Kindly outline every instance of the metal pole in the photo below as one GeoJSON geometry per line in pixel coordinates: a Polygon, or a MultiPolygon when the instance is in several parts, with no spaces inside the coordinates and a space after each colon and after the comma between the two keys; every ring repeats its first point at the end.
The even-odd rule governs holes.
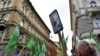
{"type": "Polygon", "coordinates": [[[61,33],[59,31],[58,35],[59,37],[59,41],[61,44],[63,52],[63,56],[67,56],[66,51],[66,47],[65,49],[63,38],[61,37],[61,33]]]}
{"type": "Polygon", "coordinates": [[[22,51],[24,50],[25,46],[24,46],[19,53],[18,56],[21,56],[22,51]]]}

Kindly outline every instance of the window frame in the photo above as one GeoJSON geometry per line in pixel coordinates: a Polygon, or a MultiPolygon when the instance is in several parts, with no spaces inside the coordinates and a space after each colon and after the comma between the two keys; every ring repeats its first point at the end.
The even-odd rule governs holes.
{"type": "Polygon", "coordinates": [[[96,7],[97,5],[96,1],[90,1],[90,6],[92,7],[96,7]]]}
{"type": "Polygon", "coordinates": [[[100,18],[96,17],[93,21],[93,24],[94,28],[100,28],[100,18]]]}
{"type": "Polygon", "coordinates": [[[5,13],[1,15],[1,19],[7,20],[7,13],[6,15],[5,13]]]}

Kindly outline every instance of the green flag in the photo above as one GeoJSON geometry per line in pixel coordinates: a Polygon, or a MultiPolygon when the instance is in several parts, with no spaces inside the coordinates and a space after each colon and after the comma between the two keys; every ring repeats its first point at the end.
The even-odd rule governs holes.
{"type": "Polygon", "coordinates": [[[48,51],[47,46],[45,40],[42,45],[42,52],[44,53],[48,51]]]}
{"type": "Polygon", "coordinates": [[[90,39],[96,42],[96,46],[98,51],[100,52],[100,44],[97,43],[95,37],[91,32],[90,34],[90,39]]]}
{"type": "Polygon", "coordinates": [[[38,55],[42,53],[41,43],[39,39],[37,39],[36,46],[37,55],[38,55]]]}
{"type": "Polygon", "coordinates": [[[65,45],[67,51],[67,44],[69,36],[69,34],[65,40],[66,47],[65,45]]]}
{"type": "Polygon", "coordinates": [[[63,50],[62,52],[62,47],[60,42],[58,42],[59,46],[58,49],[59,55],[57,56],[63,56],[63,52],[62,54],[63,50]]]}
{"type": "Polygon", "coordinates": [[[98,51],[100,52],[100,44],[97,43],[96,46],[98,51]]]}
{"type": "Polygon", "coordinates": [[[33,35],[29,38],[31,39],[28,39],[27,43],[26,41],[26,48],[30,49],[31,51],[31,55],[29,56],[34,56],[36,51],[35,49],[34,42],[34,35],[33,35]]]}
{"type": "Polygon", "coordinates": [[[57,56],[63,56],[62,53],[62,47],[60,42],[58,42],[59,46],[58,49],[59,55],[57,56]]]}
{"type": "Polygon", "coordinates": [[[95,42],[95,38],[93,34],[94,33],[90,33],[90,36],[89,36],[91,40],[94,40],[95,42]]]}
{"type": "Polygon", "coordinates": [[[58,42],[59,46],[59,48],[58,46],[59,50],[62,50],[62,47],[60,42],[58,42]]]}
{"type": "Polygon", "coordinates": [[[19,35],[19,25],[17,24],[14,30],[12,35],[11,36],[9,41],[5,49],[4,48],[4,53],[7,54],[12,52],[16,50],[18,46],[19,40],[20,42],[19,35]]]}
{"type": "Polygon", "coordinates": [[[61,50],[59,50],[59,55],[57,56],[63,56],[63,51],[61,50]]]}
{"type": "Polygon", "coordinates": [[[34,45],[34,36],[32,35],[28,40],[26,43],[26,48],[30,49],[31,51],[34,45]]]}
{"type": "Polygon", "coordinates": [[[65,38],[64,40],[64,33],[62,31],[62,36],[64,43],[65,48],[67,49],[66,40],[65,38]]]}

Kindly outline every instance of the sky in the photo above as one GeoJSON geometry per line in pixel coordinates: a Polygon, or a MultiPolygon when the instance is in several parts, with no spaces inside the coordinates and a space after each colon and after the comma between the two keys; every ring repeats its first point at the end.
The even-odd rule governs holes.
{"type": "MultiPolygon", "coordinates": [[[[70,24],[70,16],[69,5],[69,1],[67,0],[30,0],[32,3],[34,7],[44,22],[50,30],[51,32],[50,36],[52,36],[52,38],[49,38],[52,40],[56,42],[60,41],[59,40],[58,35],[56,34],[54,34],[50,20],[49,15],[53,10],[57,9],[58,13],[60,17],[60,19],[62,23],[64,29],[63,30],[65,38],[69,35],[70,35],[68,40],[68,44],[67,44],[69,49],[71,49],[71,37],[72,33],[70,27],[71,29],[70,24]]],[[[70,53],[70,52],[69,51],[69,53],[70,53]]]]}
{"type": "Polygon", "coordinates": [[[57,9],[60,17],[60,19],[62,23],[64,29],[63,30],[65,38],[66,37],[67,37],[69,33],[70,35],[70,18],[69,9],[69,5],[68,0],[30,0],[38,13],[45,23],[50,30],[51,32],[50,36],[52,36],[51,40],[52,39],[54,41],[59,41],[58,36],[58,35],[53,33],[53,31],[52,26],[50,21],[49,14],[55,9],[57,9]]]}

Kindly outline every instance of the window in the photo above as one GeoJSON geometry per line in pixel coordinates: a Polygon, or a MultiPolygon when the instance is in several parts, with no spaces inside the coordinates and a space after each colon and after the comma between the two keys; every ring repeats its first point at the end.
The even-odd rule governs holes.
{"type": "Polygon", "coordinates": [[[5,29],[1,27],[0,30],[0,38],[2,38],[4,30],[5,29]]]}
{"type": "Polygon", "coordinates": [[[11,1],[4,1],[3,4],[3,8],[4,8],[8,7],[11,3],[11,1]]]}
{"type": "Polygon", "coordinates": [[[29,30],[29,32],[32,33],[32,27],[30,25],[29,30]]]}
{"type": "Polygon", "coordinates": [[[20,34],[20,42],[18,43],[22,43],[23,37],[24,36],[20,34]]]}
{"type": "Polygon", "coordinates": [[[0,39],[3,35],[3,31],[0,31],[0,39]]]}
{"type": "Polygon", "coordinates": [[[5,14],[4,13],[1,17],[1,19],[5,19],[6,21],[7,15],[5,14]]]}
{"type": "Polygon", "coordinates": [[[7,7],[10,6],[11,2],[12,1],[8,1],[7,7]]]}
{"type": "Polygon", "coordinates": [[[96,7],[97,6],[95,1],[91,1],[90,4],[91,7],[96,7]]]}
{"type": "Polygon", "coordinates": [[[23,19],[19,19],[21,20],[19,21],[21,26],[24,26],[24,20],[23,19]]]}
{"type": "Polygon", "coordinates": [[[3,3],[3,8],[4,8],[8,7],[6,6],[6,2],[3,3]]]}
{"type": "Polygon", "coordinates": [[[94,28],[100,28],[100,18],[96,18],[93,22],[94,28]]]}
{"type": "Polygon", "coordinates": [[[24,13],[27,13],[27,10],[25,6],[24,5],[22,9],[24,13]]]}

